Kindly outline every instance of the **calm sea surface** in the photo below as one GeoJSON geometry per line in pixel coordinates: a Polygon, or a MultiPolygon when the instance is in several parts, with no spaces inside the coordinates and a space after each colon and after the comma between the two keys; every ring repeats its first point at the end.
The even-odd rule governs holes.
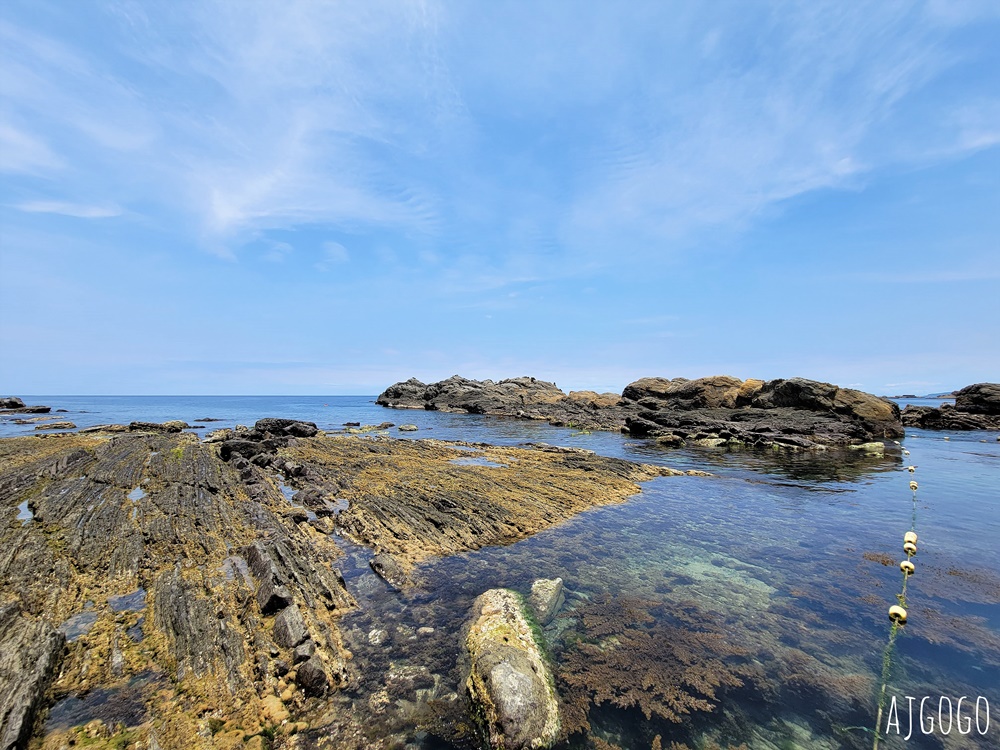
{"type": "MultiPolygon", "coordinates": [[[[995,433],[912,431],[884,457],[731,453],[714,449],[663,450],[614,433],[585,434],[531,422],[380,408],[368,397],[93,397],[35,396],[23,400],[67,411],[53,415],[78,425],[213,418],[201,432],[273,416],[306,419],[329,431],[346,422],[416,424],[420,431],[395,436],[509,444],[536,441],[587,448],[605,455],[712,472],[715,478],[661,478],[624,504],[593,509],[519,543],[433,561],[416,570],[414,589],[402,595],[390,590],[368,570],[369,551],[345,543],[344,576],[362,606],[342,622],[346,644],[368,668],[357,676],[357,688],[342,696],[379,736],[397,735],[415,747],[458,747],[416,728],[428,725],[427,715],[387,690],[404,675],[424,675],[423,697],[440,706],[457,687],[459,629],[473,599],[489,587],[508,586],[526,593],[535,578],[563,577],[568,594],[566,607],[544,631],[559,670],[579,669],[595,680],[616,680],[580,657],[581,643],[596,640],[585,624],[603,602],[638,616],[619,622],[618,642],[653,644],[635,656],[634,685],[613,683],[618,693],[641,692],[644,674],[670,681],[675,659],[715,664],[707,632],[740,650],[744,687],[721,688],[717,707],[674,721],[654,707],[648,718],[639,706],[616,707],[591,695],[589,736],[627,748],[649,749],[656,735],[695,748],[871,748],[876,693],[880,685],[889,624],[886,614],[900,588],[903,533],[911,528],[913,507],[907,464],[917,465],[916,527],[920,548],[908,593],[909,620],[892,652],[888,697],[898,697],[900,729],[881,748],[1000,748],[1000,444],[995,433]],[[939,726],[939,706],[955,705],[961,696],[988,701],[991,722],[986,734],[939,726]],[[933,702],[933,732],[923,733],[914,707],[914,734],[907,743],[906,695],[933,702]]],[[[34,427],[1,419],[0,436],[34,433],[34,427]]],[[[698,692],[681,680],[671,697],[698,692]]],[[[573,747],[593,747],[579,734],[573,747]]]]}

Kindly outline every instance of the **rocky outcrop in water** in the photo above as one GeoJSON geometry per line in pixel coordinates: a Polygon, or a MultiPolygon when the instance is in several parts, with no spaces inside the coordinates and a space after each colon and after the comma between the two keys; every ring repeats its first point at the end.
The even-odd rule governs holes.
{"type": "Polygon", "coordinates": [[[468,667],[464,686],[487,735],[490,747],[500,750],[521,750],[550,747],[558,737],[560,725],[558,699],[551,670],[524,610],[526,605],[519,595],[507,589],[492,589],[475,599],[463,643],[468,655],[468,667]]]}
{"type": "Polygon", "coordinates": [[[51,407],[47,406],[26,406],[22,399],[15,397],[2,397],[0,400],[0,414],[46,414],[51,411],[51,407]]]}
{"type": "Polygon", "coordinates": [[[414,378],[391,386],[378,396],[376,403],[388,407],[503,416],[546,421],[556,424],[569,424],[582,428],[619,429],[625,412],[618,412],[615,405],[621,398],[615,394],[598,394],[588,391],[564,393],[555,384],[530,377],[520,377],[495,382],[491,380],[478,381],[456,376],[428,385],[414,378]]]}
{"type": "MultiPolygon", "coordinates": [[[[37,709],[70,696],[111,695],[95,749],[142,742],[151,747],[251,747],[278,737],[277,747],[292,747],[290,736],[315,725],[351,724],[350,704],[323,700],[350,683],[352,654],[344,647],[339,622],[356,605],[339,571],[343,553],[336,532],[372,549],[374,569],[402,589],[412,564],[427,558],[516,541],[594,505],[622,501],[639,490],[637,482],[678,472],[551,446],[511,448],[390,439],[386,437],[320,436],[314,425],[293,420],[261,420],[251,429],[232,430],[221,443],[199,442],[194,434],[161,430],[56,434],[0,439],[0,508],[8,515],[0,536],[0,736],[22,738],[37,709]],[[480,456],[486,465],[461,465],[455,460],[480,456]]],[[[81,726],[46,737],[47,748],[79,743],[81,726]]],[[[341,738],[343,747],[370,747],[341,738]]]]}
{"type": "Polygon", "coordinates": [[[855,390],[801,378],[771,380],[767,382],[726,377],[712,377],[692,381],[680,380],[645,379],[627,386],[624,396],[636,404],[636,413],[626,418],[627,431],[634,436],[656,438],[667,445],[688,442],[709,446],[809,449],[821,446],[858,444],[885,438],[901,437],[903,433],[898,406],[889,401],[855,390]]]}
{"type": "Polygon", "coordinates": [[[850,445],[903,435],[898,407],[890,401],[863,392],[800,378],[766,381],[719,376],[690,380],[684,379],[644,378],[627,385],[621,395],[586,392],[564,393],[553,384],[527,377],[501,381],[475,381],[456,376],[428,386],[414,379],[393,385],[380,395],[376,402],[387,407],[455,411],[530,419],[544,419],[553,424],[602,429],[619,429],[637,437],[657,438],[663,445],[699,444],[704,446],[811,448],[832,445],[850,445]]]}
{"type": "Polygon", "coordinates": [[[981,383],[966,386],[955,393],[955,405],[943,404],[939,407],[930,407],[909,405],[902,411],[902,419],[905,426],[936,430],[1000,430],[1000,383],[981,383]]]}

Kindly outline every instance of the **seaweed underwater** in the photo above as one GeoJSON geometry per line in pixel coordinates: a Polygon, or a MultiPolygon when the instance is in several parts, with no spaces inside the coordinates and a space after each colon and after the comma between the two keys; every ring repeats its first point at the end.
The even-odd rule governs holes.
{"type": "MultiPolygon", "coordinates": [[[[714,711],[724,690],[741,687],[754,670],[746,658],[748,652],[730,642],[716,618],[701,611],[695,604],[668,609],[666,603],[606,595],[578,609],[576,627],[563,633],[564,647],[558,658],[558,682],[563,702],[563,737],[593,732],[592,719],[604,708],[620,709],[630,724],[638,724],[640,712],[650,725],[651,745],[660,736],[651,729],[665,722],[680,724],[691,715],[714,711]]],[[[605,742],[594,736],[594,743],[605,742]]]]}

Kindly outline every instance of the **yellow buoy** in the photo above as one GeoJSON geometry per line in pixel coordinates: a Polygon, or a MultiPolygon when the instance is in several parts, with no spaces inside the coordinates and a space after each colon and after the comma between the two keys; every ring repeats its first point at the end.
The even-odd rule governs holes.
{"type": "Polygon", "coordinates": [[[910,480],[912,481],[909,482],[909,487],[912,491],[916,491],[918,488],[918,483],[915,481],[910,480]]]}
{"type": "Polygon", "coordinates": [[[908,560],[905,560],[900,563],[900,569],[908,576],[914,574],[915,570],[914,564],[908,560]]]}
{"type": "Polygon", "coordinates": [[[904,542],[911,542],[915,544],[919,540],[917,535],[914,531],[910,531],[905,533],[904,538],[904,542]]]}
{"type": "Polygon", "coordinates": [[[911,465],[907,467],[908,472],[912,474],[913,473],[915,472],[916,466],[911,465]]]}
{"type": "Polygon", "coordinates": [[[906,542],[903,546],[903,550],[909,555],[915,555],[917,552],[917,545],[911,542],[906,542]]]}
{"type": "Polygon", "coordinates": [[[901,625],[906,623],[907,613],[903,607],[896,605],[894,605],[889,608],[889,619],[901,625]]]}

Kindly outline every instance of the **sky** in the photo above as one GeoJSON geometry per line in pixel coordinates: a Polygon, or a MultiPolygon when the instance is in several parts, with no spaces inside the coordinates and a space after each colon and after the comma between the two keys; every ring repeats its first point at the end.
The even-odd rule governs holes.
{"type": "Polygon", "coordinates": [[[806,377],[884,394],[937,392],[1000,378],[1000,4],[993,0],[704,2],[275,0],[4,0],[0,16],[0,394],[373,394],[402,379],[539,377],[564,388],[618,391],[638,377],[806,377]]]}

